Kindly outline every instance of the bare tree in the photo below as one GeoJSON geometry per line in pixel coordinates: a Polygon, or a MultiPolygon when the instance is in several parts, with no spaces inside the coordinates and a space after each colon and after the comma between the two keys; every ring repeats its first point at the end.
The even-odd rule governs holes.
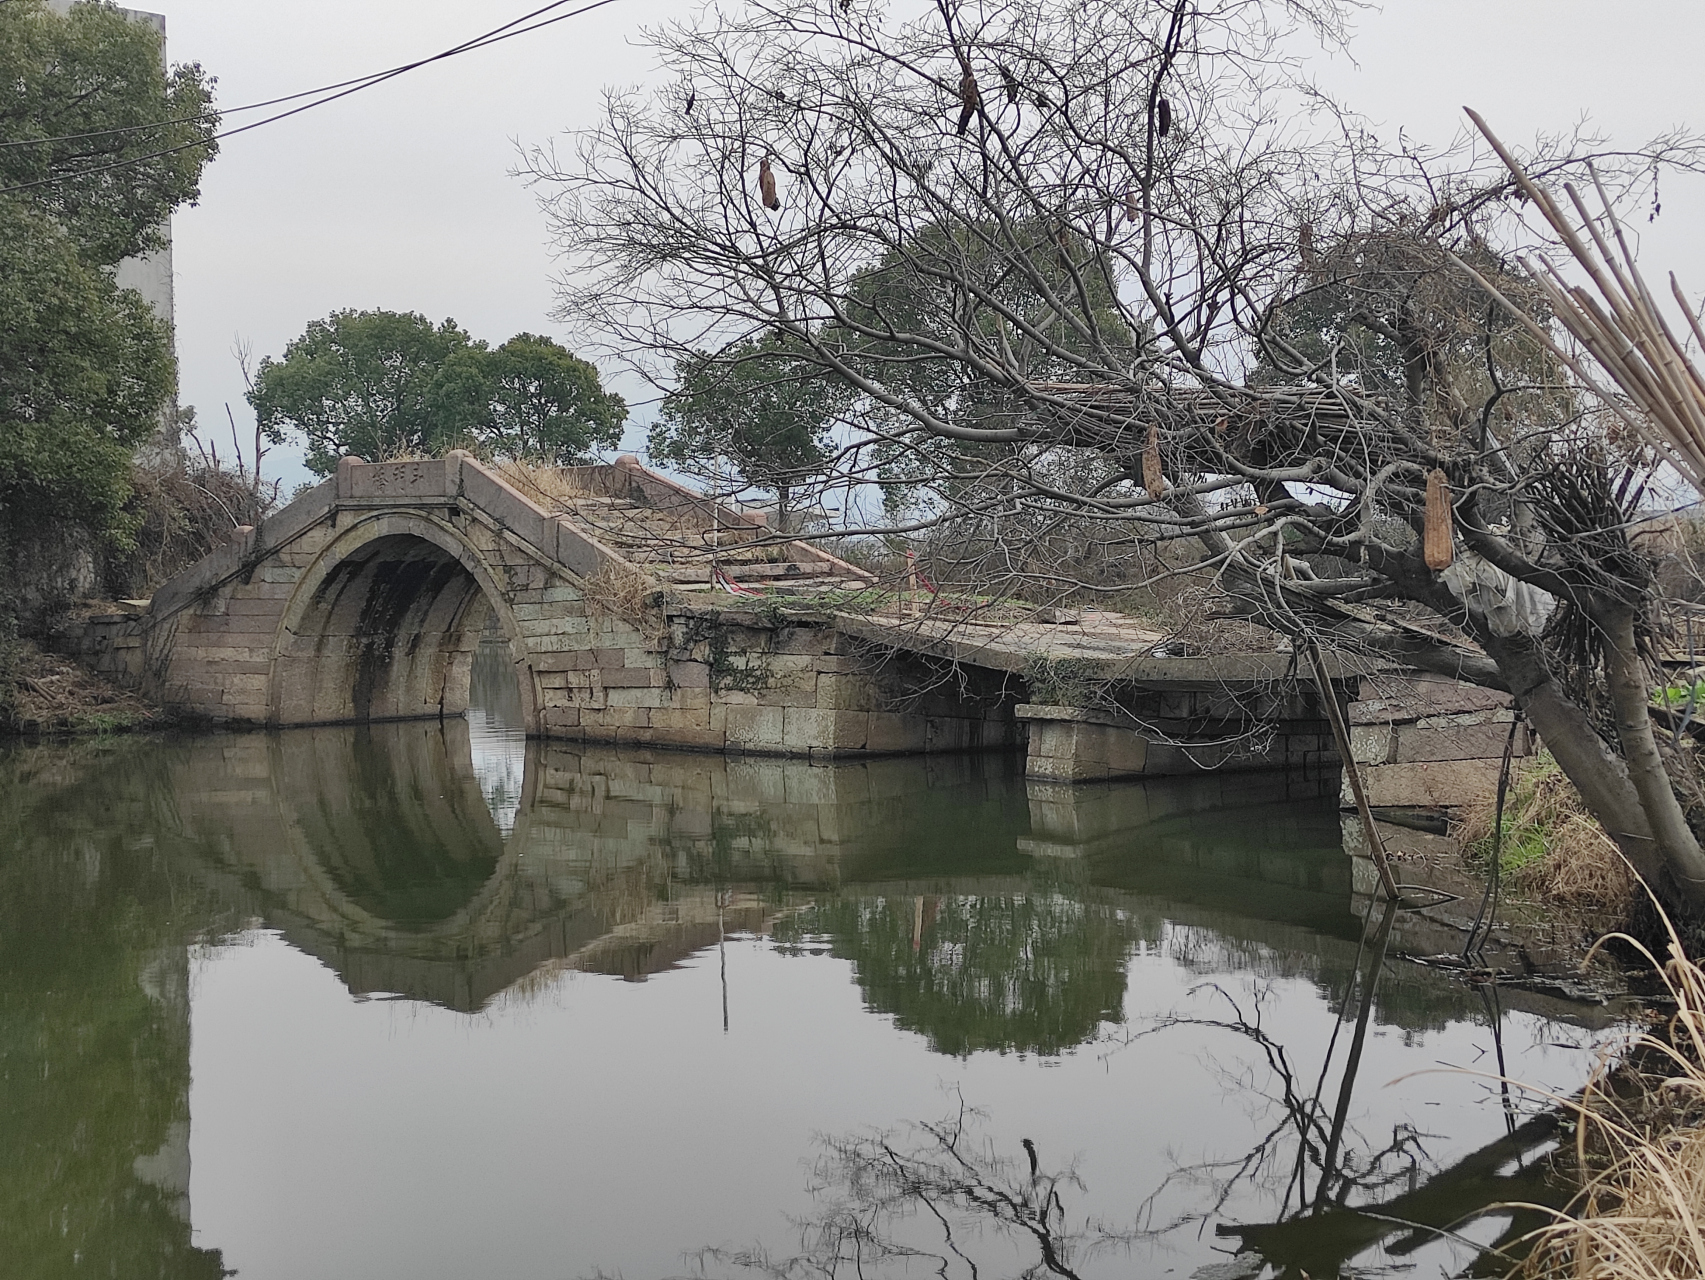
{"type": "MultiPolygon", "coordinates": [[[[1657,740],[1647,712],[1655,579],[1626,534],[1660,459],[1541,341],[1484,290],[1490,283],[1543,330],[1552,316],[1513,255],[1553,244],[1553,231],[1523,221],[1525,194],[1498,160],[1466,144],[1439,154],[1388,146],[1307,85],[1292,54],[1308,40],[1341,43],[1350,6],[1337,0],[1127,0],[977,4],[948,0],[890,11],[856,0],[754,0],[652,33],[663,87],[610,95],[602,124],[575,139],[573,157],[531,156],[566,262],[560,314],[665,386],[677,359],[770,335],[851,389],[823,485],[889,495],[887,519],[852,531],[934,532],[965,553],[969,581],[1082,593],[1178,572],[1180,547],[1226,608],[1299,638],[1313,636],[1509,691],[1633,865],[1684,902],[1705,907],[1705,860],[1686,810],[1697,794],[1687,753],[1657,740]],[[1084,555],[1055,555],[1062,532],[1084,555]]],[[[1554,182],[1595,163],[1612,199],[1635,199],[1658,166],[1699,168],[1702,149],[1680,133],[1622,153],[1581,137],[1542,139],[1526,160],[1534,183],[1554,182]]]]}

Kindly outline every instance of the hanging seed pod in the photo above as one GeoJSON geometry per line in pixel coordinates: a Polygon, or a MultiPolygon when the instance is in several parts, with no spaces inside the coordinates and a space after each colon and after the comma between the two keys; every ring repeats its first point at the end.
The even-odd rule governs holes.
{"type": "Polygon", "coordinates": [[[1439,571],[1449,567],[1454,559],[1454,546],[1451,496],[1445,473],[1436,468],[1428,474],[1423,530],[1423,549],[1425,562],[1429,569],[1439,571]]]}
{"type": "Polygon", "coordinates": [[[962,75],[960,85],[960,97],[961,109],[956,128],[956,134],[961,137],[966,135],[969,124],[976,115],[981,106],[981,99],[977,82],[968,59],[961,55],[962,75]]]}
{"type": "Polygon", "coordinates": [[[1167,488],[1162,469],[1158,424],[1151,424],[1142,460],[1143,485],[1150,497],[1159,499],[1167,488]]]}

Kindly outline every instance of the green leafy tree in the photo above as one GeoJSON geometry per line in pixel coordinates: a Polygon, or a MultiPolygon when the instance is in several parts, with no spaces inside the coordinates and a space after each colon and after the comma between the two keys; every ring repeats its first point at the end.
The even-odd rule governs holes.
{"type": "Polygon", "coordinates": [[[832,424],[851,401],[851,387],[793,353],[780,340],[770,337],[732,344],[717,353],[699,352],[676,361],[677,389],[664,401],[660,418],[650,432],[649,447],[652,458],[699,473],[730,467],[748,485],[775,493],[783,520],[791,510],[794,491],[821,473],[828,454],[832,424]]]}
{"type": "Polygon", "coordinates": [[[437,326],[419,313],[345,310],[311,322],[304,333],[286,346],[283,359],[262,358],[250,396],[261,430],[280,443],[291,429],[305,437],[308,466],[318,472],[330,472],[345,453],[376,460],[410,452],[436,453],[453,446],[477,419],[483,382],[471,365],[473,339],[450,319],[437,326]]]}
{"type": "MultiPolygon", "coordinates": [[[[1026,383],[1076,380],[1083,361],[1131,365],[1149,334],[1132,332],[1103,271],[1082,269],[1095,258],[1084,237],[1043,220],[1025,218],[1004,234],[993,225],[929,226],[853,278],[848,287],[847,325],[825,331],[856,375],[883,389],[889,402],[868,402],[864,410],[883,438],[876,446],[885,504],[893,514],[910,503],[918,485],[964,469],[964,460],[1023,456],[1023,448],[982,443],[973,436],[1016,429],[1030,409],[1016,388],[1026,383]],[[956,355],[962,343],[1004,350],[1017,378],[991,379],[987,369],[956,355]],[[944,426],[937,438],[899,442],[907,417],[921,411],[944,426]],[[890,401],[902,396],[909,408],[897,409],[890,401]]],[[[962,484],[950,482],[940,487],[963,498],[962,484]]]]}
{"type": "Polygon", "coordinates": [[[566,464],[584,460],[593,447],[614,447],[619,444],[628,411],[623,397],[603,389],[596,368],[547,337],[522,333],[483,356],[488,416],[481,429],[483,443],[494,453],[530,460],[566,464]]]}
{"type": "Polygon", "coordinates": [[[160,409],[173,391],[175,372],[168,332],[137,292],[117,289],[107,271],[84,260],[68,233],[52,219],[13,201],[0,200],[0,314],[6,318],[0,344],[0,528],[9,542],[35,534],[42,526],[69,521],[123,541],[129,529],[124,512],[130,453],[158,427],[160,409]]]}
{"type": "Polygon", "coordinates": [[[62,224],[90,262],[106,265],[161,247],[166,217],[177,207],[198,200],[200,174],[217,150],[218,115],[212,111],[214,81],[195,63],[165,68],[159,31],[104,3],[79,3],[60,16],[39,0],[7,0],[0,4],[0,142],[0,188],[26,187],[10,196],[33,205],[62,224]]]}
{"type": "Polygon", "coordinates": [[[106,5],[80,4],[61,16],[37,0],[8,0],[0,6],[0,186],[10,190],[0,197],[0,551],[19,581],[33,577],[28,559],[77,528],[126,546],[133,521],[125,512],[131,451],[155,430],[176,386],[170,336],[136,292],[117,289],[108,269],[124,257],[158,247],[170,210],[197,197],[200,172],[215,152],[211,81],[198,66],[163,67],[159,32],[106,5]]]}
{"type": "Polygon", "coordinates": [[[559,463],[582,460],[593,447],[616,444],[627,414],[622,398],[602,390],[595,368],[547,338],[522,333],[493,351],[448,319],[438,326],[418,313],[345,310],[309,324],[304,334],[287,345],[282,360],[262,359],[250,397],[261,429],[277,443],[294,430],[306,440],[308,466],[324,475],[346,454],[376,459],[412,453],[437,454],[461,445],[489,455],[559,463]]]}

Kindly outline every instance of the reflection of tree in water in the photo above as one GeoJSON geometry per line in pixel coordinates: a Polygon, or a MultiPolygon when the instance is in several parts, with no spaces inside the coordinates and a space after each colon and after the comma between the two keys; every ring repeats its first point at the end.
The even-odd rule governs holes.
{"type": "Polygon", "coordinates": [[[774,935],[784,944],[826,937],[832,954],[851,961],[869,1008],[893,1015],[900,1027],[923,1034],[934,1051],[960,1057],[983,1049],[1056,1054],[1088,1041],[1102,1024],[1121,1018],[1126,981],[1126,959],[1140,932],[1131,917],[1113,907],[1084,901],[1039,885],[1029,892],[992,895],[845,897],[832,899],[777,924],[774,935]]]}
{"type": "MultiPolygon", "coordinates": [[[[1230,929],[1185,924],[1159,917],[1149,934],[1159,951],[1183,969],[1206,978],[1228,973],[1257,974],[1268,980],[1302,980],[1314,986],[1324,1001],[1337,1007],[1353,996],[1357,982],[1354,941],[1316,934],[1305,948],[1295,945],[1296,939],[1265,941],[1235,935],[1230,929]]],[[[1428,1033],[1441,1031],[1457,1023],[1483,1019],[1483,1005],[1472,989],[1462,984],[1438,981],[1435,973],[1420,966],[1393,966],[1374,990],[1373,1016],[1379,1025],[1397,1030],[1407,1047],[1420,1043],[1428,1033]]],[[[1232,922],[1248,928],[1249,920],[1232,922]]]]}
{"type": "Polygon", "coordinates": [[[1137,1217],[1144,1234],[1156,1237],[1218,1219],[1236,1192],[1253,1187],[1267,1190],[1278,1206],[1275,1222],[1244,1226],[1216,1223],[1215,1234],[1239,1239],[1238,1252],[1251,1252],[1288,1280],[1367,1274],[1351,1262],[1381,1244],[1388,1258],[1400,1259],[1441,1238],[1467,1248],[1472,1258],[1467,1274],[1507,1273],[1527,1233],[1546,1218],[1533,1204],[1560,1204],[1563,1194],[1549,1177],[1543,1151],[1559,1127],[1554,1110],[1519,1120],[1509,1091],[1504,1094],[1507,1135],[1446,1168],[1439,1168],[1426,1149],[1427,1136],[1406,1122],[1394,1125],[1388,1139],[1364,1140],[1348,1121],[1366,1040],[1387,966],[1394,924],[1406,907],[1387,902],[1375,926],[1370,915],[1321,1065],[1312,1082],[1297,1068],[1294,1049],[1267,1029],[1263,1014],[1270,988],[1261,983],[1243,1000],[1216,983],[1205,983],[1190,993],[1212,995],[1214,1012],[1162,1015],[1126,1037],[1126,1042],[1183,1028],[1241,1038],[1254,1048],[1256,1067],[1236,1057],[1221,1070],[1230,1092],[1248,1099],[1265,1096],[1267,1116],[1250,1147],[1235,1156],[1177,1168],[1143,1204],[1137,1217]],[[1487,1246],[1460,1235],[1470,1223],[1514,1207],[1501,1234],[1487,1246]],[[1170,1191],[1184,1191],[1187,1207],[1168,1220],[1155,1220],[1170,1191]]]}
{"type": "Polygon", "coordinates": [[[198,930],[191,890],[174,880],[152,844],[124,838],[114,814],[135,813],[134,831],[149,827],[142,810],[160,792],[161,752],[137,751],[82,774],[83,749],[38,748],[0,759],[0,1068],[5,1081],[0,1098],[0,1252],[6,1274],[40,1277],[87,1275],[184,1280],[223,1275],[220,1254],[192,1245],[186,1198],[190,1027],[185,942],[198,930]]]}
{"type": "MultiPolygon", "coordinates": [[[[1080,1196],[1088,1190],[1073,1168],[1051,1168],[1045,1140],[1010,1151],[998,1146],[979,1128],[986,1117],[961,1105],[959,1112],[942,1120],[820,1138],[808,1185],[815,1209],[796,1221],[797,1250],[706,1248],[696,1255],[698,1275],[713,1280],[758,1276],[773,1280],[815,1280],[844,1275],[876,1280],[931,1275],[950,1280],[1039,1280],[1046,1275],[1071,1280],[1133,1276],[1130,1249],[1162,1234],[1140,1219],[1109,1221],[1085,1213],[1080,1196]]],[[[1405,1190],[1357,1210],[1326,1203],[1274,1224],[1215,1227],[1222,1259],[1189,1273],[1195,1278],[1274,1276],[1276,1280],[1326,1280],[1410,1271],[1431,1274],[1409,1259],[1422,1246],[1445,1237],[1457,1240],[1473,1258],[1464,1275],[1505,1275],[1515,1258],[1510,1246],[1545,1215],[1519,1212],[1496,1244],[1478,1245],[1458,1235],[1479,1218],[1501,1215],[1511,1201],[1557,1203],[1568,1194],[1548,1185],[1543,1159],[1533,1158],[1559,1130],[1557,1113],[1546,1113],[1405,1190]],[[1391,1264],[1353,1262],[1381,1243],[1391,1264]]]]}
{"type": "Polygon", "coordinates": [[[812,1193],[819,1209],[799,1223],[801,1251],[785,1255],[759,1247],[744,1250],[704,1249],[697,1259],[702,1276],[758,1275],[780,1280],[849,1275],[863,1277],[929,1275],[945,1277],[1052,1276],[1081,1280],[1079,1268],[1098,1254],[1129,1240],[1131,1235],[1090,1221],[1070,1203],[1084,1187],[1071,1169],[1051,1171],[1027,1138],[1022,1152],[1003,1156],[976,1127],[983,1116],[962,1106],[955,1116],[893,1130],[821,1139],[822,1152],[812,1169],[812,1193]]]}
{"type": "Polygon", "coordinates": [[[1211,1070],[1222,1071],[1231,1095],[1267,1114],[1248,1148],[1233,1156],[1176,1169],[1127,1219],[1111,1224],[1086,1216],[1074,1201],[1086,1189],[1070,1168],[1052,1173],[1027,1138],[1024,1155],[995,1146],[976,1129],[977,1113],[965,1109],[943,1121],[820,1139],[810,1186],[815,1210],[798,1221],[799,1251],[707,1249],[698,1255],[701,1275],[791,1280],[847,1274],[873,1279],[928,1274],[970,1280],[1000,1276],[1034,1280],[1131,1274],[1128,1247],[1211,1227],[1233,1259],[1198,1269],[1195,1277],[1272,1274],[1285,1280],[1322,1280],[1416,1268],[1418,1249],[1444,1239],[1467,1251],[1468,1274],[1504,1274],[1514,1260],[1515,1246],[1544,1214],[1510,1205],[1558,1203],[1567,1193],[1549,1182],[1544,1153],[1561,1128],[1555,1110],[1523,1120],[1511,1111],[1505,1135],[1442,1169],[1427,1157],[1424,1135],[1402,1122],[1380,1141],[1361,1140],[1347,1120],[1396,913],[1388,910],[1356,958],[1353,983],[1317,1074],[1297,1066],[1322,1046],[1284,1042],[1264,1015],[1271,989],[1260,983],[1246,1000],[1211,982],[1195,990],[1211,1003],[1199,1013],[1174,1013],[1146,1022],[1124,1039],[1183,1033],[1200,1036],[1211,1070]],[[1250,1190],[1256,1203],[1279,1210],[1274,1222],[1233,1226],[1223,1217],[1249,1205],[1250,1190]],[[1503,1228],[1492,1244],[1479,1244],[1461,1234],[1485,1217],[1503,1228]],[[1254,1050],[1219,1059],[1212,1042],[1221,1037],[1254,1050]],[[1182,1193],[1183,1210],[1170,1217],[1157,1208],[1172,1193],[1182,1193]]]}

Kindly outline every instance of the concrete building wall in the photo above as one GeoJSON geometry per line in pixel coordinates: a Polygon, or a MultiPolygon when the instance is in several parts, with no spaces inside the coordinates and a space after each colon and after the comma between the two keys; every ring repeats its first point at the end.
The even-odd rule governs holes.
{"type": "MultiPolygon", "coordinates": [[[[126,259],[119,263],[115,273],[116,281],[120,287],[138,291],[175,335],[174,269],[171,242],[171,227],[169,218],[161,228],[166,240],[165,246],[156,252],[137,258],[126,259]]],[[[160,36],[162,65],[166,65],[166,17],[161,14],[122,8],[120,12],[157,30],[160,36]]],[[[47,0],[48,7],[62,14],[68,13],[74,0],[47,0]]]]}

